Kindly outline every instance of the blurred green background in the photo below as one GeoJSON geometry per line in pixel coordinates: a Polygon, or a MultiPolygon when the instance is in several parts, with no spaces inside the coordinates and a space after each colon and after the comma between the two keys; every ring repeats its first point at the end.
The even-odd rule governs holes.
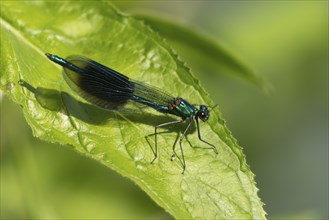
{"type": "MultiPolygon", "coordinates": [[[[123,12],[130,14],[151,13],[171,19],[210,36],[226,48],[231,50],[254,69],[272,85],[272,95],[267,95],[260,89],[241,79],[216,72],[200,63],[186,61],[215,102],[219,104],[224,117],[238,142],[242,146],[252,170],[255,174],[260,197],[270,218],[306,218],[311,219],[328,218],[328,1],[149,1],[119,1],[114,4],[123,12]]],[[[77,154],[67,147],[42,142],[32,137],[31,130],[27,125],[18,106],[10,102],[5,96],[1,96],[1,218],[93,218],[148,218],[157,219],[170,217],[133,183],[93,161],[77,154]]],[[[184,50],[180,54],[184,59],[184,50]]]]}

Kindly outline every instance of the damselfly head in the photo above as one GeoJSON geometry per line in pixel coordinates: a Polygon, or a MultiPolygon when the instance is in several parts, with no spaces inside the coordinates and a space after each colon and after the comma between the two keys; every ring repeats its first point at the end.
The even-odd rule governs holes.
{"type": "Polygon", "coordinates": [[[210,113],[208,109],[208,106],[202,105],[200,105],[200,108],[197,113],[197,117],[201,119],[203,121],[207,121],[210,115],[210,113]]]}

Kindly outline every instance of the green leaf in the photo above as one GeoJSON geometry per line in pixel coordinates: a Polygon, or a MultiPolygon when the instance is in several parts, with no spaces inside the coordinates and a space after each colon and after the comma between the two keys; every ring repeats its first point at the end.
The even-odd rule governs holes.
{"type": "Polygon", "coordinates": [[[212,38],[200,30],[196,31],[194,26],[193,28],[180,24],[176,21],[157,16],[152,15],[145,13],[140,13],[138,14],[134,14],[134,17],[144,20],[149,25],[167,39],[182,56],[193,64],[196,63],[203,65],[202,69],[206,68],[217,74],[225,73],[237,76],[252,83],[267,93],[271,93],[271,86],[266,81],[247,65],[235,56],[233,52],[224,47],[223,44],[212,38]]]}
{"type": "Polygon", "coordinates": [[[71,90],[65,82],[59,66],[51,62],[43,55],[45,51],[65,57],[71,54],[82,54],[111,67],[135,79],[150,83],[183,97],[190,97],[189,102],[214,105],[197,80],[164,40],[141,22],[121,14],[106,2],[91,2],[87,1],[67,2],[40,1],[30,2],[1,1],[1,59],[0,80],[1,88],[13,101],[22,106],[25,117],[35,136],[46,141],[70,145],[77,151],[100,162],[137,183],[151,198],[176,218],[229,219],[264,219],[265,215],[257,191],[253,177],[241,149],[227,128],[218,109],[213,109],[209,121],[201,124],[201,131],[204,139],[216,145],[219,155],[210,150],[188,147],[189,143],[196,147],[207,147],[198,138],[194,129],[183,144],[187,168],[185,174],[181,174],[182,168],[178,160],[170,161],[174,142],[185,125],[177,128],[168,128],[168,133],[161,134],[158,139],[159,157],[153,165],[149,162],[154,158],[150,146],[155,145],[152,136],[147,139],[144,137],[153,133],[155,125],[175,119],[150,110],[144,114],[130,114],[126,115],[105,111],[89,104],[71,90]]]}

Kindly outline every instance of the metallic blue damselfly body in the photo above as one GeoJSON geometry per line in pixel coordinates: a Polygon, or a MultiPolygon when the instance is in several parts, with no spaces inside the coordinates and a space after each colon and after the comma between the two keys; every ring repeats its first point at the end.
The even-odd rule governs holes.
{"type": "Polygon", "coordinates": [[[64,68],[64,77],[68,85],[82,97],[89,102],[101,108],[113,111],[120,111],[121,107],[124,107],[127,103],[131,101],[141,105],[150,107],[161,113],[171,114],[180,117],[180,120],[172,121],[155,126],[154,136],[155,136],[154,158],[151,163],[153,163],[158,156],[157,139],[157,129],[162,127],[185,122],[188,123],[180,138],[179,142],[182,158],[180,159],[176,153],[174,145],[174,156],[178,157],[182,165],[184,173],[186,167],[182,144],[183,139],[186,137],[187,132],[195,120],[197,126],[198,138],[209,146],[205,149],[213,149],[217,155],[217,150],[215,146],[202,139],[200,131],[199,120],[208,121],[210,114],[208,106],[199,104],[199,108],[183,99],[173,96],[167,92],[157,87],[138,81],[131,79],[124,75],[95,61],[82,56],[72,55],[65,59],[52,54],[46,53],[47,58],[60,65],[64,68]]]}

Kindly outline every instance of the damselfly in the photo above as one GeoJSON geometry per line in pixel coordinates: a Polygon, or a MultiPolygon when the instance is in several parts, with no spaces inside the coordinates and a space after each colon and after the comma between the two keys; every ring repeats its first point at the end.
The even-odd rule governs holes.
{"type": "Polygon", "coordinates": [[[180,120],[172,121],[154,126],[155,130],[154,134],[155,140],[155,149],[153,150],[154,158],[151,163],[155,161],[158,156],[157,136],[159,128],[166,126],[187,122],[188,123],[179,140],[180,148],[182,159],[179,158],[175,150],[175,145],[173,148],[174,153],[179,159],[183,167],[183,174],[186,167],[184,154],[182,146],[182,142],[194,121],[196,122],[197,128],[198,138],[209,146],[205,149],[213,149],[216,154],[218,153],[216,147],[201,138],[199,119],[206,122],[210,117],[209,107],[205,105],[193,105],[181,98],[175,97],[163,90],[154,86],[139,81],[133,80],[118,72],[95,61],[82,56],[71,55],[66,59],[47,53],[46,56],[52,61],[64,67],[64,78],[70,87],[86,100],[95,105],[102,108],[113,111],[119,111],[130,101],[150,107],[161,113],[171,114],[180,117],[180,120]]]}

